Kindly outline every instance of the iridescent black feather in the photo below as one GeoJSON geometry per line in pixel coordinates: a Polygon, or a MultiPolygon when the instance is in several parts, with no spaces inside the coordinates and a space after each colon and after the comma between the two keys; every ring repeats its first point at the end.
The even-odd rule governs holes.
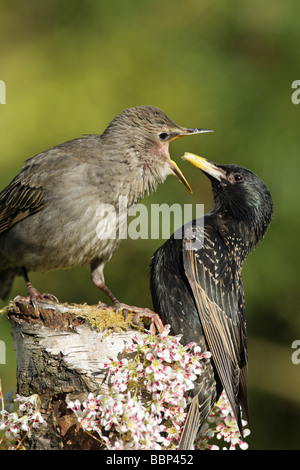
{"type": "Polygon", "coordinates": [[[271,220],[273,209],[271,195],[263,182],[250,171],[233,165],[213,165],[223,173],[219,179],[209,176],[213,185],[214,208],[201,219],[198,219],[183,227],[184,239],[176,239],[174,235],[161,246],[153,256],[151,267],[151,290],[154,309],[161,317],[164,323],[171,325],[171,334],[182,334],[182,343],[197,342],[203,351],[210,350],[212,357],[204,360],[202,373],[193,391],[193,397],[179,447],[181,449],[192,449],[194,441],[201,426],[224,388],[229,400],[242,436],[241,408],[245,419],[249,421],[247,397],[247,371],[248,367],[247,340],[244,298],[241,275],[244,259],[263,236],[271,220]]]}

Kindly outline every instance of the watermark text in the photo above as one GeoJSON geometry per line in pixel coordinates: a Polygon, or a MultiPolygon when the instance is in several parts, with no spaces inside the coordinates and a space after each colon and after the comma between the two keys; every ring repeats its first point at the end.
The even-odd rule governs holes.
{"type": "Polygon", "coordinates": [[[0,104],[6,104],[6,86],[4,81],[2,80],[0,80],[0,104]]]}
{"type": "MultiPolygon", "coordinates": [[[[203,225],[204,204],[185,204],[181,205],[177,203],[170,205],[165,203],[161,204],[152,204],[148,207],[142,203],[128,208],[127,196],[120,196],[117,207],[111,204],[100,204],[97,209],[96,216],[99,221],[96,229],[97,237],[102,240],[121,239],[167,239],[173,234],[174,239],[181,239],[186,237],[186,230],[193,219],[197,219],[197,225],[203,225]]],[[[198,239],[203,231],[198,226],[197,233],[198,239]]],[[[197,234],[193,234],[194,239],[197,234]]]]}
{"type": "Polygon", "coordinates": [[[6,364],[6,346],[4,341],[0,340],[0,364],[6,364]]]}
{"type": "Polygon", "coordinates": [[[293,104],[298,105],[300,102],[300,80],[294,80],[291,87],[292,89],[296,89],[292,94],[291,96],[291,100],[293,104]]]}
{"type": "Polygon", "coordinates": [[[294,340],[291,346],[293,350],[294,348],[295,350],[292,354],[291,359],[293,364],[297,365],[300,364],[300,340],[294,340]]]}

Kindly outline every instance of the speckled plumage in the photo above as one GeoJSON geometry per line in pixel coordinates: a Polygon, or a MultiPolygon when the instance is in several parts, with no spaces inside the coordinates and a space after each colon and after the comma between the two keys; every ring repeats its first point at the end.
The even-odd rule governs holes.
{"type": "Polygon", "coordinates": [[[154,308],[165,324],[170,324],[172,334],[182,334],[182,343],[197,342],[203,351],[210,351],[212,355],[211,359],[204,359],[202,372],[193,392],[193,397],[179,447],[181,449],[192,449],[198,431],[224,388],[242,433],[241,407],[245,418],[249,420],[247,398],[247,371],[248,367],[247,338],[243,287],[241,275],[244,260],[263,236],[270,222],[273,210],[271,195],[263,182],[249,170],[232,165],[214,165],[195,156],[185,158],[206,172],[211,179],[214,198],[214,207],[203,218],[195,220],[184,227],[184,235],[182,240],[172,237],[159,248],[152,258],[151,273],[151,289],[154,308]]]}
{"type": "Polygon", "coordinates": [[[156,189],[157,185],[165,180],[168,175],[174,174],[187,184],[175,163],[170,160],[168,149],[169,142],[177,137],[206,131],[199,129],[189,129],[178,126],[162,111],[152,106],[140,106],[135,108],[130,108],[114,118],[102,135],[86,135],[54,147],[27,160],[21,171],[8,186],[0,194],[0,298],[5,298],[9,293],[14,276],[21,273],[26,276],[26,271],[45,271],[70,268],[88,263],[91,265],[92,278],[96,285],[110,295],[104,283],[103,268],[120,244],[121,238],[102,238],[98,235],[106,224],[109,230],[111,221],[107,216],[99,214],[99,205],[109,204],[118,211],[119,196],[127,197],[127,210],[142,199],[145,193],[156,189]]]}

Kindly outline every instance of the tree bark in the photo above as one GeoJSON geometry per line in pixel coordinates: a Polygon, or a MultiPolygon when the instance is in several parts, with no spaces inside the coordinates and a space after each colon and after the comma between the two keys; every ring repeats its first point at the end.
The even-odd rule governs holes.
{"type": "Polygon", "coordinates": [[[17,392],[23,396],[38,394],[41,400],[41,413],[47,423],[46,427],[37,428],[25,445],[30,449],[99,449],[99,443],[82,431],[74,414],[67,406],[68,401],[73,401],[77,398],[82,402],[91,391],[96,395],[108,389],[105,370],[101,369],[101,365],[110,357],[115,359],[123,352],[126,342],[130,342],[133,335],[143,336],[143,332],[131,322],[131,314],[125,322],[123,315],[108,307],[98,308],[96,306],[60,304],[42,301],[34,307],[29,302],[19,301],[8,307],[8,317],[11,323],[16,355],[17,371],[17,392]]]}

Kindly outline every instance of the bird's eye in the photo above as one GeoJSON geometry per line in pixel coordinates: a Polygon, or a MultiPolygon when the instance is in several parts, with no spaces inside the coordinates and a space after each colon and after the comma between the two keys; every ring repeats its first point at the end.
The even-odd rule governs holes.
{"type": "Polygon", "coordinates": [[[165,132],[163,132],[159,134],[159,138],[162,140],[166,140],[169,136],[169,134],[165,132]]]}
{"type": "Polygon", "coordinates": [[[244,178],[243,177],[240,173],[236,173],[234,176],[234,178],[235,182],[239,182],[243,181],[244,178]]]}

